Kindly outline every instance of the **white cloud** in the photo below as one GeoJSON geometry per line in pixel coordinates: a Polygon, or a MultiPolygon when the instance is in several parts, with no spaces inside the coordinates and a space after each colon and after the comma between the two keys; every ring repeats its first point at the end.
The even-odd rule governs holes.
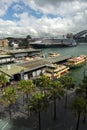
{"type": "Polygon", "coordinates": [[[20,20],[6,20],[0,19],[0,33],[4,33],[10,36],[10,35],[15,36],[25,36],[29,34],[32,36],[51,35],[65,34],[69,32],[76,32],[87,29],[87,1],[85,0],[47,0],[21,0],[22,1],[24,2],[27,7],[30,7],[36,11],[37,11],[36,13],[40,12],[44,15],[40,18],[39,19],[31,15],[31,13],[27,11],[20,14],[19,12],[18,14],[19,9],[23,10],[23,7],[18,4],[20,3],[18,3],[20,0],[2,0],[0,2],[0,9],[3,7],[2,11],[0,10],[0,15],[6,14],[6,10],[9,8],[12,3],[12,2],[16,2],[16,4],[14,7],[14,11],[16,8],[16,10],[13,15],[14,16],[20,20]],[[48,14],[53,14],[57,16],[55,18],[47,17],[48,14]]]}

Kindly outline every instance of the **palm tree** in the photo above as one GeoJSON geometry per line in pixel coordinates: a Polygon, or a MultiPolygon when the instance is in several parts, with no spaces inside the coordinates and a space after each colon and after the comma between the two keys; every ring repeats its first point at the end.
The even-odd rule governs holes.
{"type": "Polygon", "coordinates": [[[11,108],[12,104],[14,104],[18,97],[17,93],[15,89],[16,88],[9,86],[11,87],[8,87],[3,89],[2,98],[5,103],[7,103],[8,109],[9,107],[9,111],[10,121],[11,119],[11,108]]]}
{"type": "Polygon", "coordinates": [[[62,76],[59,80],[63,86],[65,90],[65,108],[67,108],[68,96],[68,89],[69,91],[72,87],[73,89],[75,85],[72,77],[67,75],[68,76],[62,76]]]}
{"type": "Polygon", "coordinates": [[[31,96],[32,94],[35,90],[35,83],[34,85],[33,80],[21,80],[19,81],[17,86],[18,90],[21,90],[23,95],[23,103],[24,101],[24,96],[26,93],[27,100],[28,114],[29,117],[29,94],[31,96]]]}
{"type": "Polygon", "coordinates": [[[46,110],[49,104],[48,96],[46,95],[44,95],[39,92],[38,92],[30,98],[30,110],[33,111],[38,114],[39,126],[39,130],[41,130],[41,111],[42,111],[46,110]]]}
{"type": "Polygon", "coordinates": [[[20,80],[17,85],[17,89],[21,91],[22,91],[23,97],[26,93],[27,99],[28,101],[29,94],[30,94],[34,91],[35,87],[34,82],[33,84],[33,80],[20,80]]]}
{"type": "Polygon", "coordinates": [[[82,85],[80,86],[83,90],[85,93],[85,97],[87,100],[87,76],[84,76],[82,83],[82,85]]]}
{"type": "Polygon", "coordinates": [[[3,74],[0,74],[0,86],[1,84],[3,88],[4,87],[8,81],[7,76],[6,78],[5,74],[1,73],[3,74]]]}
{"type": "Polygon", "coordinates": [[[26,81],[24,80],[20,80],[17,84],[17,89],[22,92],[23,98],[23,106],[24,104],[24,94],[25,96],[24,90],[26,85],[26,81]]]}
{"type": "Polygon", "coordinates": [[[64,91],[60,82],[58,81],[53,81],[51,82],[50,93],[50,98],[53,99],[54,105],[54,120],[56,120],[56,103],[57,99],[61,99],[62,96],[63,98],[64,92],[64,91]]]}
{"type": "Polygon", "coordinates": [[[84,70],[84,75],[81,85],[80,83],[76,90],[76,95],[81,96],[85,96],[86,100],[87,98],[87,75],[86,77],[85,72],[84,70]]]}
{"type": "Polygon", "coordinates": [[[37,86],[38,84],[38,88],[39,86],[41,90],[42,87],[42,89],[43,94],[46,94],[46,91],[49,89],[50,85],[50,81],[51,81],[49,77],[43,75],[39,78],[38,82],[37,86]]]}
{"type": "Polygon", "coordinates": [[[80,97],[76,97],[73,101],[70,108],[72,109],[70,110],[73,110],[75,115],[77,116],[77,119],[76,130],[80,129],[79,128],[79,123],[81,114],[84,113],[84,110],[86,106],[86,100],[85,102],[84,98],[80,97]]]}
{"type": "MultiPolygon", "coordinates": [[[[87,77],[85,75],[82,81],[82,84],[79,84],[79,86],[76,90],[76,94],[77,96],[85,98],[86,102],[87,101],[87,77]]],[[[86,105],[84,112],[84,117],[83,121],[85,124],[86,120],[86,115],[87,111],[87,107],[86,105]]],[[[86,104],[87,104],[87,103],[86,103],[86,104]]]]}

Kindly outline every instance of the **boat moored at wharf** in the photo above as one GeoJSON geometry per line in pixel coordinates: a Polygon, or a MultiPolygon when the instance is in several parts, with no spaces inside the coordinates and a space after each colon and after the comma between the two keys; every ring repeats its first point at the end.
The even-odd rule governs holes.
{"type": "Polygon", "coordinates": [[[49,57],[53,57],[60,56],[60,54],[55,52],[50,52],[48,55],[49,57]]]}
{"type": "Polygon", "coordinates": [[[59,78],[64,75],[68,73],[69,71],[69,67],[61,64],[57,65],[58,64],[49,64],[49,66],[48,64],[44,73],[44,75],[49,77],[49,78],[53,80],[59,78]]]}
{"type": "Polygon", "coordinates": [[[83,55],[80,55],[69,59],[68,60],[65,65],[69,66],[71,68],[76,68],[81,66],[86,62],[87,58],[87,56],[83,55]]]}

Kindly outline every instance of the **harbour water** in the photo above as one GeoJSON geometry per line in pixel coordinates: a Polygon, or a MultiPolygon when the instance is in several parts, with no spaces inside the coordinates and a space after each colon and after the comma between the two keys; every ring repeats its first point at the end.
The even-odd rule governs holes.
{"type": "MultiPolygon", "coordinates": [[[[87,55],[87,43],[82,43],[80,44],[75,47],[65,47],[57,48],[59,47],[55,48],[50,48],[42,49],[42,53],[46,56],[44,57],[48,57],[48,53],[51,52],[56,52],[60,54],[61,55],[66,55],[77,56],[81,54],[86,55],[87,55]]],[[[84,74],[84,70],[86,75],[87,75],[87,64],[84,64],[84,65],[78,68],[70,70],[69,74],[72,76],[76,83],[76,85],[80,85],[78,84],[82,83],[82,81],[84,74]]]]}

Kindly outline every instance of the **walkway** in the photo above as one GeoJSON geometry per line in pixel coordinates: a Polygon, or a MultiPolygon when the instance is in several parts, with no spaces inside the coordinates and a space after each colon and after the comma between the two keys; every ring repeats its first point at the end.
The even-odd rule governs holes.
{"type": "MultiPolygon", "coordinates": [[[[55,122],[53,119],[53,103],[50,104],[50,106],[46,112],[42,112],[41,115],[41,120],[42,130],[75,130],[76,124],[76,120],[73,115],[73,114],[68,107],[68,109],[65,109],[64,106],[65,98],[61,99],[63,100],[57,101],[57,119],[55,122]]],[[[13,115],[11,116],[13,117],[11,122],[8,121],[10,120],[2,119],[0,121],[0,130],[38,130],[38,117],[34,114],[31,115],[31,117],[26,116],[24,113],[27,113],[25,108],[27,107],[19,104],[19,108],[17,111],[15,108],[15,111],[13,115]]],[[[82,117],[80,121],[80,126],[79,130],[87,130],[87,123],[85,124],[82,123],[82,117]]],[[[70,103],[74,96],[74,93],[71,93],[67,96],[69,96],[68,101],[68,103],[69,101],[70,103]]],[[[20,99],[18,102],[20,103],[21,101],[21,96],[20,99]]]]}

